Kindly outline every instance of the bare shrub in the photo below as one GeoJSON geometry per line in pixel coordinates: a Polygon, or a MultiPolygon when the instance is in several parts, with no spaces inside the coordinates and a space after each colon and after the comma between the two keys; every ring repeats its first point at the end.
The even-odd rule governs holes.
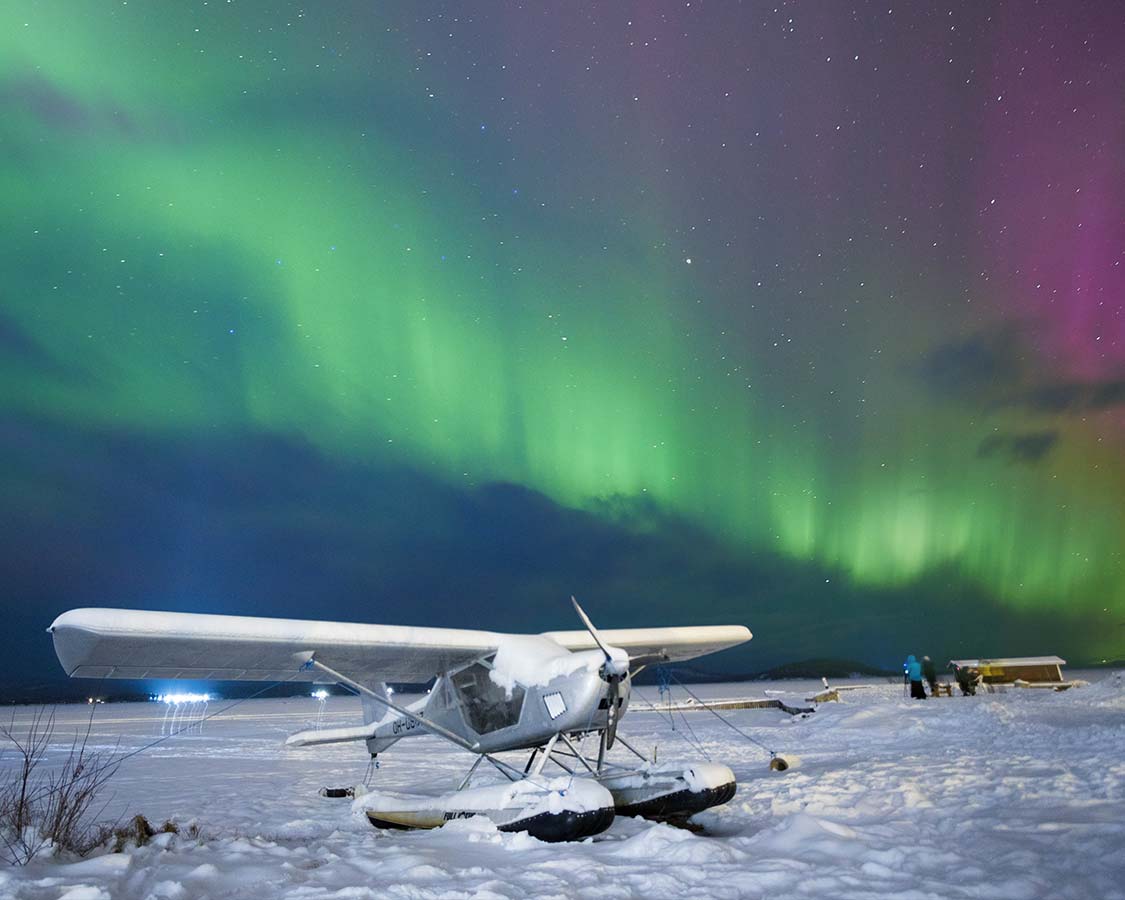
{"type": "Polygon", "coordinates": [[[93,709],[84,731],[76,734],[60,764],[49,764],[48,757],[55,734],[54,710],[38,709],[25,727],[17,730],[13,712],[10,722],[0,725],[0,763],[14,756],[14,764],[0,765],[0,858],[12,865],[23,865],[47,848],[84,855],[105,841],[112,830],[94,824],[92,820],[104,810],[104,804],[98,806],[99,794],[118,769],[121,759],[117,752],[107,753],[90,749],[89,742],[93,721],[93,709]]]}

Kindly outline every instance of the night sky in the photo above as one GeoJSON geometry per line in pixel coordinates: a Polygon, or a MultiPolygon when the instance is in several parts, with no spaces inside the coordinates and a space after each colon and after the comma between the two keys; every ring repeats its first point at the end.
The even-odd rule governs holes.
{"type": "Polygon", "coordinates": [[[1125,655],[1125,9],[1119,2],[445,4],[441,3],[10,2],[0,7],[0,523],[0,580],[10,680],[39,683],[62,677],[43,629],[67,607],[101,605],[526,630],[577,627],[567,599],[574,592],[602,626],[746,623],[756,639],[711,663],[730,672],[829,654],[888,664],[911,652],[941,656],[1058,653],[1075,663],[1125,655]]]}

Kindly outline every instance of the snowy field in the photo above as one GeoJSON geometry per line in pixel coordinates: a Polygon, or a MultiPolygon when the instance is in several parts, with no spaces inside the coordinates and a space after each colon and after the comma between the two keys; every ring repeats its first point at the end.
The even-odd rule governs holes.
{"type": "MultiPolygon", "coordinates": [[[[368,765],[359,743],[285,750],[284,736],[303,728],[358,724],[359,702],[347,696],[328,699],[251,700],[128,761],[110,784],[113,796],[106,816],[197,825],[200,836],[163,835],[144,848],[68,862],[43,858],[22,869],[0,868],[0,897],[7,898],[346,898],[849,898],[1125,899],[1125,678],[1109,673],[1085,673],[1091,686],[1059,694],[1039,690],[906,702],[900,684],[850,692],[804,719],[771,710],[724,711],[723,716],[766,745],[799,759],[790,772],[770,772],[765,754],[705,710],[669,720],[635,701],[620,731],[637,747],[659,746],[660,760],[711,758],[733,766],[739,789],[731,804],[697,816],[694,831],[620,817],[606,833],[580,844],[544,844],[520,834],[502,834],[476,820],[458,821],[432,832],[380,832],[352,814],[350,801],[320,798],[318,788],[362,782],[368,765]]],[[[429,736],[402,742],[386,755],[370,784],[404,791],[420,783],[434,791],[454,787],[472,758],[429,736]]],[[[163,705],[147,703],[98,706],[93,730],[98,747],[132,749],[156,739],[167,726],[163,705]]],[[[788,682],[693,687],[703,697],[766,695],[799,704],[816,684],[788,682]]],[[[59,707],[60,736],[84,725],[87,706],[59,707]]],[[[655,701],[655,687],[634,691],[655,701]]]]}

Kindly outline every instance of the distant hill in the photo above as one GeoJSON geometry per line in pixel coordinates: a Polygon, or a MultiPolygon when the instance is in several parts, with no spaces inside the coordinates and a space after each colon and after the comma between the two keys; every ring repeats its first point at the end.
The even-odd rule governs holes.
{"type": "Polygon", "coordinates": [[[783,664],[756,674],[753,679],[766,680],[797,678],[845,678],[855,675],[874,677],[901,677],[901,671],[889,670],[852,660],[824,658],[818,658],[783,664]]]}
{"type": "MultiPolygon", "coordinates": [[[[901,671],[886,670],[860,661],[837,659],[810,659],[780,665],[763,671],[748,673],[717,672],[698,666],[676,664],[670,667],[676,679],[685,683],[732,682],[808,678],[818,679],[822,677],[837,679],[858,675],[869,677],[901,677],[901,671]]],[[[634,679],[635,684],[654,685],[659,683],[659,676],[656,668],[647,668],[634,679]]]]}
{"type": "MultiPolygon", "coordinates": [[[[104,703],[135,702],[148,701],[156,691],[210,692],[213,697],[229,700],[247,698],[260,691],[263,685],[257,682],[187,682],[181,687],[169,680],[146,682],[127,680],[113,682],[83,679],[56,685],[10,686],[0,684],[0,705],[50,705],[83,702],[93,697],[104,703]]],[[[262,695],[268,697],[306,696],[316,687],[326,687],[333,693],[348,693],[328,685],[315,685],[304,683],[271,685],[262,695]]]]}

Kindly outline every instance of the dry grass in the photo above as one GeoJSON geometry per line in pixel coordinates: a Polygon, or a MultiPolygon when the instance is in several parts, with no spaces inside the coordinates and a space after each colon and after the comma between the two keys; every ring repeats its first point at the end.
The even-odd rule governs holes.
{"type": "Polygon", "coordinates": [[[117,750],[108,753],[91,749],[89,743],[93,719],[93,711],[84,731],[79,733],[62,750],[55,742],[54,710],[39,709],[25,727],[16,728],[14,718],[0,726],[0,757],[5,764],[0,767],[0,859],[11,865],[23,865],[47,849],[84,855],[105,842],[116,830],[111,826],[94,824],[106,805],[99,800],[105,786],[116,772],[121,760],[117,750]]]}

